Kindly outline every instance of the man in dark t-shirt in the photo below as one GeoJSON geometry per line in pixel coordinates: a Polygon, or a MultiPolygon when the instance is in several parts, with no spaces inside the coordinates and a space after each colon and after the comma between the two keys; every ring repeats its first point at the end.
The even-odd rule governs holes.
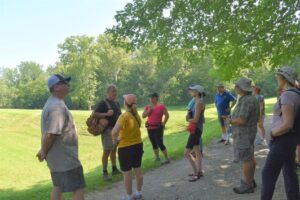
{"type": "Polygon", "coordinates": [[[113,143],[111,131],[115,124],[121,114],[120,104],[119,103],[115,101],[117,94],[117,89],[115,85],[110,85],[107,89],[107,97],[98,104],[93,114],[97,116],[95,117],[105,117],[108,121],[108,126],[105,130],[103,134],[101,136],[102,145],[103,149],[102,159],[103,173],[103,179],[107,181],[112,179],[111,178],[108,174],[107,169],[108,161],[108,157],[110,157],[112,165],[112,175],[115,175],[120,173],[116,166],[116,149],[113,143]]]}

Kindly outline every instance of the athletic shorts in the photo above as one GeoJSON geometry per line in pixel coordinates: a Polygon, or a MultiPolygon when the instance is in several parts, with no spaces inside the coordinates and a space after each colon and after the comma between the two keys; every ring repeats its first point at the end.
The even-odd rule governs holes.
{"type": "Polygon", "coordinates": [[[112,133],[112,128],[110,127],[106,129],[102,135],[101,133],[101,139],[103,150],[113,150],[115,148],[113,144],[112,133]]]}
{"type": "Polygon", "coordinates": [[[73,192],[77,190],[85,187],[85,183],[82,166],[80,166],[80,167],[66,171],[62,172],[51,172],[51,176],[54,187],[55,186],[60,188],[61,192],[73,192]]]}
{"type": "Polygon", "coordinates": [[[198,128],[197,128],[195,133],[193,134],[190,133],[189,136],[186,146],[186,149],[193,149],[194,146],[199,145],[200,145],[200,140],[202,133],[202,131],[198,128]]]}
{"type": "Polygon", "coordinates": [[[119,148],[118,149],[118,157],[120,165],[121,170],[124,172],[129,171],[133,168],[139,168],[141,167],[143,152],[143,143],[139,143],[141,144],[137,144],[125,147],[119,148]]]}

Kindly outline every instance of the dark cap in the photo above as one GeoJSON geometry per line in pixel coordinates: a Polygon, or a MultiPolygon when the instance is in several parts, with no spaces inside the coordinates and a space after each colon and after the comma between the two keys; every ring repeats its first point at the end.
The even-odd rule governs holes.
{"type": "Polygon", "coordinates": [[[69,82],[71,79],[71,77],[64,77],[58,74],[54,74],[56,75],[51,75],[53,76],[49,77],[48,82],[48,87],[49,89],[53,87],[55,85],[60,82],[69,82]]]}
{"type": "Polygon", "coordinates": [[[159,97],[158,93],[154,92],[150,94],[149,93],[148,97],[159,97]]]}

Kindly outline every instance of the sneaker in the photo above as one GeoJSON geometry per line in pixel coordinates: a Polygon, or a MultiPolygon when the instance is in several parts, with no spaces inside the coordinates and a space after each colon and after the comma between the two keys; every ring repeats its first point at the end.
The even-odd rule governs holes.
{"type": "Polygon", "coordinates": [[[227,139],[224,143],[224,145],[229,145],[230,143],[229,139],[228,141],[227,139]]]}
{"type": "Polygon", "coordinates": [[[224,143],[226,140],[222,138],[219,140],[218,139],[218,143],[224,143]]]}
{"type": "Polygon", "coordinates": [[[157,157],[157,159],[156,157],[154,161],[156,162],[160,162],[161,161],[160,157],[157,157]]]}
{"type": "Polygon", "coordinates": [[[242,183],[238,186],[233,188],[233,191],[238,194],[254,193],[252,192],[254,192],[254,188],[253,184],[250,185],[246,183],[243,181],[240,182],[242,183]]]}
{"type": "Polygon", "coordinates": [[[109,173],[103,173],[103,177],[102,177],[104,181],[110,181],[113,179],[107,174],[109,173]]]}
{"type": "Polygon", "coordinates": [[[113,176],[117,175],[122,174],[120,170],[117,169],[112,171],[112,176],[113,176]]]}
{"type": "Polygon", "coordinates": [[[133,195],[133,199],[136,200],[144,200],[143,196],[142,195],[142,194],[135,192],[133,195]]]}
{"type": "Polygon", "coordinates": [[[170,159],[166,159],[163,163],[162,161],[163,166],[165,164],[169,164],[170,163],[170,159]]]}

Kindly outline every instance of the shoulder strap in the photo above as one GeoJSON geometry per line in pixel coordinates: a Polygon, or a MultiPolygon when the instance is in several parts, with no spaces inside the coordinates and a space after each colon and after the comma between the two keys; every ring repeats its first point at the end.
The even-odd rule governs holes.
{"type": "Polygon", "coordinates": [[[133,114],[133,116],[137,122],[140,128],[141,126],[141,124],[136,116],[136,115],[129,111],[127,111],[131,113],[132,116],[133,114]]]}
{"type": "Polygon", "coordinates": [[[297,93],[299,96],[300,94],[300,90],[295,88],[291,88],[293,89],[289,89],[286,91],[291,91],[297,93]]]}
{"type": "Polygon", "coordinates": [[[112,109],[112,108],[109,102],[105,99],[104,101],[108,108],[108,110],[112,109]]]}
{"type": "MultiPolygon", "coordinates": [[[[285,91],[289,91],[294,92],[300,96],[300,90],[295,88],[291,88],[293,89],[289,89],[285,91]]],[[[281,99],[279,96],[279,107],[281,110],[281,99]]],[[[281,111],[280,116],[282,116],[282,112],[281,111]]]]}

